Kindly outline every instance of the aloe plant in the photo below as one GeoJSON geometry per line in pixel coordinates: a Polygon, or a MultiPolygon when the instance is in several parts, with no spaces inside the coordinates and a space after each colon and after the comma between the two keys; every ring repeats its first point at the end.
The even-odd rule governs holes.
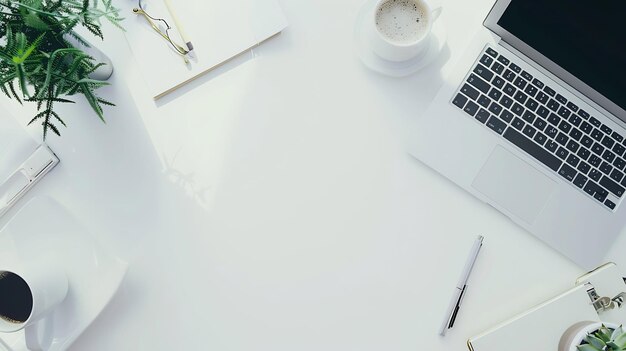
{"type": "Polygon", "coordinates": [[[56,112],[54,106],[58,103],[74,103],[71,96],[82,95],[98,117],[104,122],[102,105],[113,105],[112,103],[98,96],[95,91],[108,83],[99,80],[91,79],[90,75],[102,65],[87,53],[75,47],[68,41],[67,36],[72,37],[84,45],[89,45],[83,39],[75,34],[74,30],[80,25],[99,38],[103,39],[100,20],[105,19],[119,27],[122,20],[119,10],[112,5],[112,0],[0,0],[0,90],[7,96],[21,102],[28,102],[36,104],[38,112],[30,121],[29,125],[36,122],[42,125],[44,140],[50,130],[60,136],[58,125],[66,126],[64,119],[56,112]]]}
{"type": "Polygon", "coordinates": [[[622,327],[620,326],[614,330],[602,325],[600,329],[593,333],[586,336],[582,344],[577,346],[578,351],[621,351],[626,350],[626,333],[622,327]]]}

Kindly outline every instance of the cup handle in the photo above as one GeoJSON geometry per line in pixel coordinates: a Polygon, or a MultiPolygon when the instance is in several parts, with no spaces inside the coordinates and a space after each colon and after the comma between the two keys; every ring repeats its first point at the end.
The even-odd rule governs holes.
{"type": "Polygon", "coordinates": [[[432,8],[432,12],[433,21],[438,19],[442,12],[443,6],[441,2],[437,0],[432,2],[433,3],[432,8]]]}
{"type": "Polygon", "coordinates": [[[25,338],[27,349],[31,351],[43,351],[42,341],[43,339],[43,344],[47,344],[51,341],[52,337],[52,327],[50,318],[42,320],[29,325],[25,328],[25,338]]]}
{"type": "Polygon", "coordinates": [[[43,349],[40,343],[39,332],[40,328],[39,327],[40,322],[38,322],[25,327],[25,337],[27,349],[33,351],[42,351],[43,349]]]}

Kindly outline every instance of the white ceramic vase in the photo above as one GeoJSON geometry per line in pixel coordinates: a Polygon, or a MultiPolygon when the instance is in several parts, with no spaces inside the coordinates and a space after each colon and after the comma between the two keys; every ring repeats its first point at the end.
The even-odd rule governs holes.
{"type": "Polygon", "coordinates": [[[112,75],[114,70],[112,61],[110,59],[107,55],[95,46],[81,36],[75,33],[73,34],[89,44],[89,46],[87,46],[82,43],[74,37],[69,35],[65,35],[64,39],[71,43],[74,47],[82,50],[86,53],[93,57],[97,63],[102,63],[106,64],[97,69],[91,74],[88,76],[92,79],[104,81],[109,79],[112,75]]]}

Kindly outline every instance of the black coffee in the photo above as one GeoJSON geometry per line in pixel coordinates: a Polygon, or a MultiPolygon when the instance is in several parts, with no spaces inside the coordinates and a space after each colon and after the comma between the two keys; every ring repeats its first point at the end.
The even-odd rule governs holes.
{"type": "Polygon", "coordinates": [[[27,321],[30,316],[33,305],[33,299],[31,291],[27,283],[19,276],[10,272],[2,271],[4,272],[0,272],[0,318],[6,321],[14,323],[23,323],[27,321]]]}

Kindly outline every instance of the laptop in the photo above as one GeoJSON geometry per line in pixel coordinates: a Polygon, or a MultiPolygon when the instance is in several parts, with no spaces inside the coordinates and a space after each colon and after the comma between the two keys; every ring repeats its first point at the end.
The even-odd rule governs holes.
{"type": "Polygon", "coordinates": [[[420,118],[411,140],[410,153],[464,189],[501,212],[515,222],[582,267],[591,268],[600,264],[626,222],[626,206],[624,202],[626,183],[626,49],[623,45],[625,2],[617,1],[597,3],[560,0],[529,1],[525,0],[497,0],[476,36],[424,115],[420,118]]]}

